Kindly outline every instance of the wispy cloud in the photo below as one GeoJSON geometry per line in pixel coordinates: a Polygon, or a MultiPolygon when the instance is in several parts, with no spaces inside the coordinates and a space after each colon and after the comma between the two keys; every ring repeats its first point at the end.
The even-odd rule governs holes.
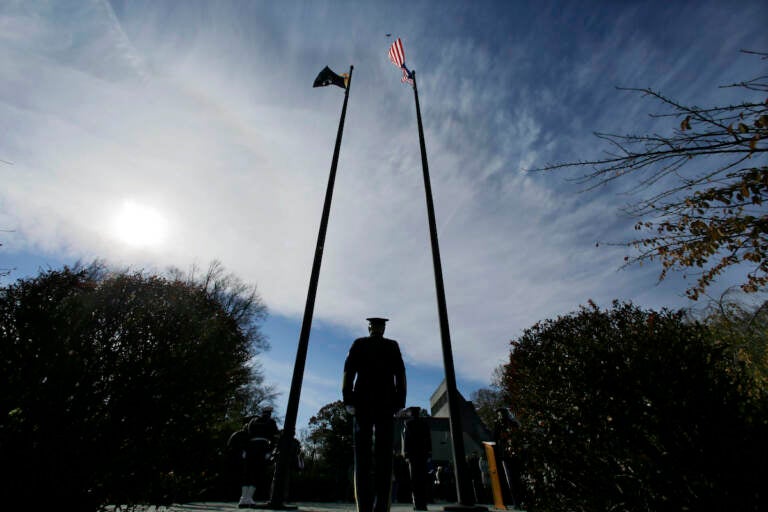
{"type": "MultiPolygon", "coordinates": [[[[411,364],[435,367],[442,365],[413,97],[385,56],[388,31],[404,36],[409,64],[417,69],[457,369],[463,377],[483,382],[508,352],[508,340],[534,321],[571,310],[591,298],[603,304],[616,297],[679,306],[679,284],[655,288],[655,271],[646,268],[617,272],[623,252],[594,244],[628,235],[632,222],[616,215],[624,199],[607,189],[580,195],[563,177],[526,173],[522,170],[549,161],[590,156],[600,150],[590,131],[632,129],[646,108],[614,91],[613,85],[656,85],[684,95],[718,84],[741,68],[721,46],[726,31],[729,50],[751,40],[765,42],[764,29],[756,20],[766,9],[750,2],[743,16],[717,27],[710,11],[719,10],[715,1],[690,13],[680,7],[665,7],[663,15],[619,6],[554,14],[548,10],[498,5],[488,12],[451,2],[439,13],[418,4],[406,20],[392,6],[341,9],[332,3],[272,5],[240,2],[115,4],[92,1],[53,6],[44,2],[11,2],[0,8],[0,156],[15,163],[0,168],[3,223],[17,230],[5,243],[10,250],[55,252],[71,257],[103,256],[119,263],[184,267],[216,258],[243,277],[256,283],[273,313],[298,317],[303,306],[342,97],[341,89],[311,90],[312,78],[326,63],[341,73],[353,62],[355,70],[316,307],[316,318],[354,331],[364,317],[378,313],[393,318],[390,328],[411,364]],[[113,220],[127,200],[150,207],[166,217],[170,232],[163,245],[149,249],[124,246],[115,234],[113,220]],[[692,45],[682,43],[702,21],[713,32],[692,45]],[[667,28],[653,25],[666,15],[667,28]]],[[[319,407],[338,385],[318,377],[302,396],[319,407]]],[[[284,377],[287,362],[267,361],[284,377]]]]}

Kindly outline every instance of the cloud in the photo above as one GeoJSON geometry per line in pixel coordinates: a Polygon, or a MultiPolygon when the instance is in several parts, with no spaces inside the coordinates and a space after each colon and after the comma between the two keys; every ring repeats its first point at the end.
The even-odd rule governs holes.
{"type": "MultiPolygon", "coordinates": [[[[5,221],[18,231],[7,245],[15,250],[59,252],[73,257],[102,256],[121,264],[183,267],[218,259],[245,279],[256,282],[272,312],[298,318],[303,308],[343,93],[337,88],[311,89],[313,76],[326,64],[342,73],[351,62],[355,68],[315,311],[315,319],[353,331],[370,314],[392,317],[388,332],[401,341],[408,362],[430,368],[442,365],[429,237],[412,92],[385,57],[387,32],[404,34],[408,61],[417,71],[456,367],[462,377],[482,382],[507,354],[509,339],[537,320],[569,311],[588,300],[639,299],[666,305],[683,304],[678,286],[655,287],[655,271],[647,268],[618,272],[623,250],[594,246],[597,240],[620,240],[630,235],[632,221],[616,214],[624,200],[608,188],[581,195],[563,177],[522,172],[543,162],[589,156],[602,150],[590,134],[593,129],[622,129],[640,117],[645,105],[630,104],[611,87],[652,76],[657,84],[679,90],[715,43],[668,53],[646,21],[653,17],[637,8],[598,15],[571,13],[555,19],[544,9],[501,10],[493,15],[452,3],[440,14],[419,5],[405,21],[391,5],[344,10],[328,4],[273,6],[238,2],[209,4],[125,3],[114,12],[107,3],[82,2],[74,10],[18,1],[0,10],[0,62],[4,79],[0,84],[0,156],[15,163],[0,169],[5,184],[0,194],[5,221]],[[164,244],[149,248],[122,245],[111,226],[125,202],[140,204],[165,217],[169,234],[164,244]]],[[[696,78],[696,91],[713,78],[713,71],[696,78]]],[[[322,406],[326,383],[318,383],[315,401],[322,406]]]]}
{"type": "MultiPolygon", "coordinates": [[[[308,367],[304,371],[298,415],[304,420],[297,423],[304,426],[313,414],[329,402],[340,399],[340,379],[326,377],[321,373],[323,369],[315,369],[308,367]]],[[[276,390],[280,395],[279,400],[287,403],[290,390],[290,381],[285,377],[293,375],[293,365],[285,361],[277,359],[268,354],[261,354],[259,360],[265,376],[265,381],[269,383],[276,383],[276,390]]]]}

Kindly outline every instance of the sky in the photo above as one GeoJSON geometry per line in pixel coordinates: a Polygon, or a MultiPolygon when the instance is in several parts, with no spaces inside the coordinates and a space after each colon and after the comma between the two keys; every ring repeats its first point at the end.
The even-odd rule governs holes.
{"type": "MultiPolygon", "coordinates": [[[[408,67],[416,70],[435,207],[458,389],[466,396],[490,383],[493,370],[508,358],[510,341],[539,320],[570,313],[589,300],[607,308],[615,298],[652,308],[693,306],[683,294],[690,282],[677,273],[658,283],[658,266],[621,268],[627,249],[609,244],[631,239],[635,220],[621,212],[633,199],[630,181],[586,191],[572,180],[585,171],[531,172],[536,166],[601,156],[607,149],[592,132],[671,132],[675,122],[650,119],[658,105],[615,87],[651,87],[688,104],[706,105],[741,100],[733,90],[717,87],[757,76],[761,63],[739,49],[768,50],[768,3],[757,1],[499,2],[205,1],[1,0],[0,5],[0,207],[0,267],[14,269],[4,283],[66,264],[100,258],[115,266],[151,270],[204,267],[214,260],[257,288],[271,313],[263,326],[272,348],[260,357],[267,380],[280,392],[276,413],[284,415],[344,91],[338,87],[311,88],[315,76],[326,65],[339,74],[354,69],[299,408],[299,430],[322,405],[339,399],[343,360],[353,339],[367,334],[366,316],[390,317],[386,335],[400,342],[409,381],[408,405],[425,407],[444,374],[413,92],[386,56],[395,37],[402,38],[408,67]]],[[[730,271],[714,285],[712,296],[739,282],[739,275],[730,271]]]]}

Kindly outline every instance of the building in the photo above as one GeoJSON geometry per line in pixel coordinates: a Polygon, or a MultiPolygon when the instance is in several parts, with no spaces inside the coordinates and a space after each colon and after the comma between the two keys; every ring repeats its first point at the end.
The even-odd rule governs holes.
{"type": "MultiPolygon", "coordinates": [[[[446,383],[444,379],[430,398],[432,430],[433,460],[439,460],[448,461],[452,460],[452,444],[450,434],[448,396],[446,383]]],[[[493,441],[492,433],[479,417],[472,403],[468,401],[457,391],[460,404],[462,431],[466,456],[474,452],[478,454],[484,454],[483,441],[493,441]]]]}
{"type": "MultiPolygon", "coordinates": [[[[452,441],[450,431],[448,399],[446,383],[444,379],[432,395],[430,399],[430,415],[429,420],[431,429],[432,451],[432,458],[435,464],[446,463],[452,463],[453,458],[452,449],[452,441]]],[[[479,417],[472,403],[464,398],[459,391],[462,431],[465,449],[465,455],[469,455],[475,452],[481,456],[484,452],[482,441],[493,441],[492,433],[479,417]]],[[[396,428],[396,441],[399,452],[403,420],[399,419],[396,428]]]]}

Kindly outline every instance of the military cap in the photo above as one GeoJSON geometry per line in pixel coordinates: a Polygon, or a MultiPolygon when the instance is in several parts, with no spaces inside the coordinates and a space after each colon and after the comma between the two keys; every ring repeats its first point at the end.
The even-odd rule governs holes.
{"type": "Polygon", "coordinates": [[[390,319],[385,318],[375,317],[371,317],[366,319],[369,323],[374,324],[384,324],[390,319]]]}

